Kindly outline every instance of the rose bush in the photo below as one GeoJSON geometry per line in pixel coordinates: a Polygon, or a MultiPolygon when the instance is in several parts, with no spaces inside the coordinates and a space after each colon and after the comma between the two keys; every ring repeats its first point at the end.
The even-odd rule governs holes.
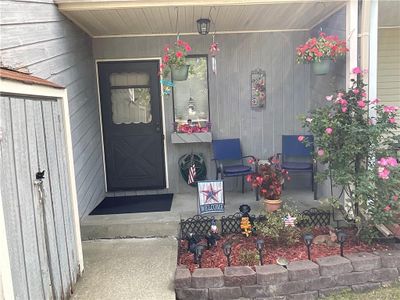
{"type": "MultiPolygon", "coordinates": [[[[399,211],[400,177],[400,168],[392,145],[398,142],[399,136],[394,133],[399,128],[395,118],[398,107],[380,105],[378,99],[368,101],[360,67],[352,70],[356,79],[352,79],[352,86],[347,92],[341,91],[326,97],[327,105],[311,112],[309,116],[302,117],[303,127],[307,128],[314,136],[315,159],[321,163],[327,166],[326,170],[318,172],[317,179],[322,180],[330,179],[332,186],[340,187],[341,193],[334,196],[331,188],[331,202],[345,214],[343,215],[353,217],[360,231],[375,224],[390,223],[399,211]],[[345,193],[347,206],[340,200],[345,193]]],[[[307,143],[306,138],[302,142],[307,143]]]]}

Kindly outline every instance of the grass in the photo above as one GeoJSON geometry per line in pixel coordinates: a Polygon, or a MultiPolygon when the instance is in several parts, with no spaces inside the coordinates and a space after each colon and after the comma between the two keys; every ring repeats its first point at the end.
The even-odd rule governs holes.
{"type": "Polygon", "coordinates": [[[348,292],[332,296],[325,299],[330,300],[396,300],[400,299],[400,282],[387,287],[380,288],[366,293],[358,293],[348,292]]]}

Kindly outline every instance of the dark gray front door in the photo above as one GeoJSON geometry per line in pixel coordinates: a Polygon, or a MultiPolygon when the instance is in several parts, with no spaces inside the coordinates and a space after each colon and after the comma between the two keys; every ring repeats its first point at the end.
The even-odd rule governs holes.
{"type": "Polygon", "coordinates": [[[159,80],[158,76],[159,62],[155,61],[125,62],[104,62],[98,63],[100,92],[107,178],[108,191],[150,189],[160,189],[166,187],[165,178],[164,151],[161,106],[161,100],[159,80]]]}

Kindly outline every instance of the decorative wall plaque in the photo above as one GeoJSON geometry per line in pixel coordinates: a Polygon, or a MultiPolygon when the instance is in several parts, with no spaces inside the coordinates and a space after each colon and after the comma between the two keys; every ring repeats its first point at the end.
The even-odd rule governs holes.
{"type": "Polygon", "coordinates": [[[261,70],[262,69],[256,69],[251,72],[251,108],[262,108],[265,106],[266,98],[266,72],[261,70]]]}

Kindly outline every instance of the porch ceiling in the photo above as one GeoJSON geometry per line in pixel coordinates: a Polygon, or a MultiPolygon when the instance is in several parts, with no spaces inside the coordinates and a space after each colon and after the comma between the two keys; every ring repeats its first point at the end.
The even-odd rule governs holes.
{"type": "MultiPolygon", "coordinates": [[[[60,11],[90,35],[94,37],[129,36],[143,36],[176,35],[176,21],[177,9],[179,15],[178,30],[182,35],[191,34],[197,34],[196,20],[200,18],[209,18],[215,21],[216,29],[218,33],[278,31],[305,31],[309,30],[345,5],[346,0],[223,0],[205,0],[189,1],[177,0],[173,1],[159,0],[116,1],[94,0],[55,0],[60,11]]],[[[211,25],[211,31],[215,31],[215,27],[211,25]]]]}

